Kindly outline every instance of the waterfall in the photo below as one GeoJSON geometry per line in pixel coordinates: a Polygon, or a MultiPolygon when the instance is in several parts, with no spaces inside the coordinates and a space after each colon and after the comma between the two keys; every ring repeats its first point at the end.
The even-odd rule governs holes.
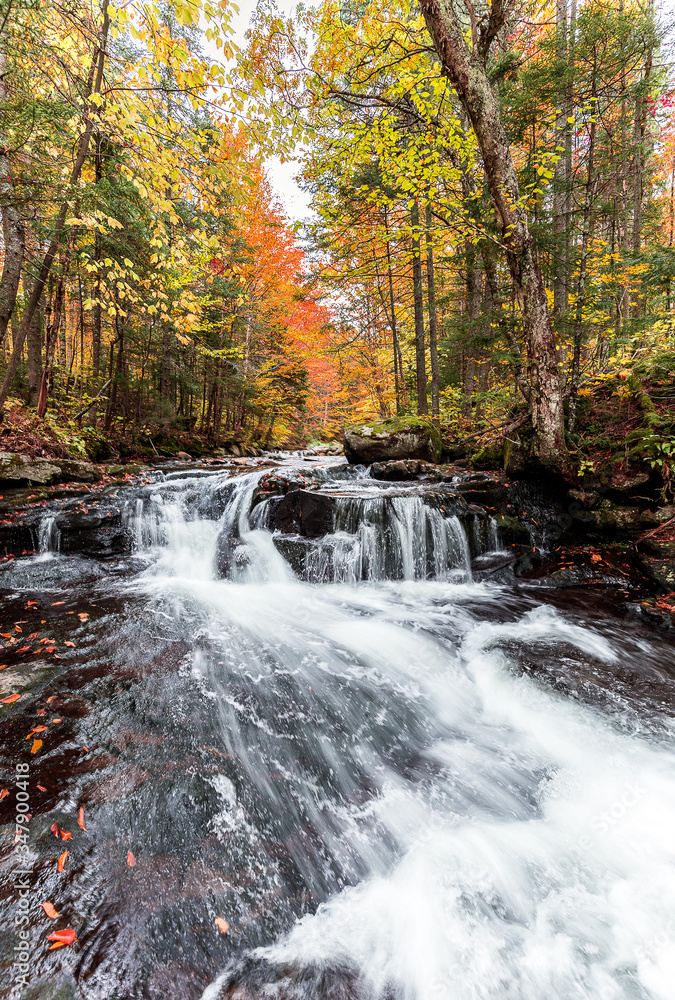
{"type": "Polygon", "coordinates": [[[41,554],[56,553],[60,551],[60,534],[55,515],[47,515],[40,521],[38,529],[38,549],[41,554]]]}
{"type": "Polygon", "coordinates": [[[470,580],[471,564],[468,541],[462,525],[456,516],[444,516],[437,510],[425,504],[419,496],[410,497],[340,498],[335,502],[335,532],[321,539],[304,544],[305,552],[303,577],[313,583],[333,582],[352,583],[362,580],[368,581],[437,579],[442,580],[470,580]]]}
{"type": "Polygon", "coordinates": [[[274,529],[274,513],[282,497],[276,496],[256,502],[256,488],[264,472],[258,471],[231,480],[216,476],[197,485],[191,480],[178,484],[173,480],[153,485],[152,491],[127,505],[126,523],[136,551],[148,553],[157,548],[171,548],[183,558],[194,558],[197,552],[204,573],[209,565],[216,573],[240,582],[256,582],[295,575],[311,583],[405,580],[471,581],[471,553],[488,550],[490,531],[474,514],[469,517],[471,540],[444,494],[425,494],[414,490],[374,489],[363,475],[347,483],[337,476],[322,483],[317,492],[333,506],[333,530],[316,539],[284,533],[274,529]]]}

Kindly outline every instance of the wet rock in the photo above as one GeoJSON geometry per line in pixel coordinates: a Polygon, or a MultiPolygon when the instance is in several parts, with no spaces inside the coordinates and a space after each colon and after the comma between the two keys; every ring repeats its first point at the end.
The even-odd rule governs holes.
{"type": "Polygon", "coordinates": [[[626,472],[622,470],[613,472],[611,476],[602,482],[603,493],[610,499],[624,505],[632,498],[638,495],[644,494],[649,491],[652,476],[647,472],[626,472]]]}
{"type": "Polygon", "coordinates": [[[329,496],[303,489],[288,492],[277,507],[273,514],[272,529],[287,534],[297,534],[310,538],[317,538],[333,532],[333,502],[329,496]]]}
{"type": "Polygon", "coordinates": [[[25,552],[30,552],[35,550],[37,546],[37,532],[32,524],[27,523],[22,519],[13,518],[0,520],[0,555],[19,555],[25,552]]]}
{"type": "Polygon", "coordinates": [[[649,556],[641,556],[641,564],[647,573],[660,587],[669,592],[675,590],[675,561],[671,558],[660,558],[649,556]]]}
{"type": "Polygon", "coordinates": [[[91,463],[70,459],[34,458],[24,455],[5,452],[0,452],[0,483],[24,484],[31,483],[47,484],[67,481],[94,482],[101,478],[101,474],[91,463]]]}
{"type": "Polygon", "coordinates": [[[236,567],[243,567],[250,561],[247,549],[242,539],[232,533],[231,529],[227,528],[221,532],[218,538],[216,547],[215,564],[218,576],[222,578],[228,577],[236,567]]]}
{"type": "Polygon", "coordinates": [[[675,518],[675,505],[668,505],[656,509],[654,513],[655,519],[658,524],[663,524],[675,518]]]}
{"type": "Polygon", "coordinates": [[[121,510],[111,511],[100,510],[84,512],[78,511],[62,511],[57,514],[53,525],[59,551],[70,554],[75,553],[86,555],[103,557],[124,551],[129,545],[129,539],[122,521],[121,510]]]}
{"type": "Polygon", "coordinates": [[[117,464],[107,465],[105,468],[106,475],[121,477],[127,475],[134,475],[140,473],[142,466],[137,463],[127,463],[125,464],[117,464]]]}
{"type": "Polygon", "coordinates": [[[282,497],[289,493],[306,487],[317,481],[310,471],[292,469],[281,471],[270,471],[261,477],[253,494],[252,503],[252,508],[263,501],[275,497],[282,497]]]}
{"type": "Polygon", "coordinates": [[[434,463],[439,461],[441,453],[441,440],[440,433],[430,420],[419,417],[398,417],[344,429],[344,444],[346,459],[352,464],[371,464],[375,462],[385,462],[401,459],[419,459],[434,463]]]}
{"type": "Polygon", "coordinates": [[[372,463],[370,470],[371,476],[377,480],[386,481],[405,481],[416,480],[421,477],[441,479],[447,470],[428,462],[418,459],[401,459],[393,461],[372,463]]]}
{"type": "Polygon", "coordinates": [[[486,477],[479,479],[472,479],[468,481],[453,483],[453,489],[467,500],[467,502],[489,507],[495,507],[507,500],[508,494],[508,484],[496,479],[486,477]]]}
{"type": "Polygon", "coordinates": [[[653,513],[634,506],[628,507],[616,506],[606,499],[600,503],[599,508],[587,512],[586,522],[601,531],[609,533],[636,532],[643,531],[647,527],[658,523],[653,513]]]}
{"type": "Polygon", "coordinates": [[[522,544],[526,545],[531,544],[531,532],[529,527],[518,518],[516,517],[503,514],[499,514],[495,518],[498,530],[503,543],[508,544],[522,544]]]}
{"type": "Polygon", "coordinates": [[[191,455],[186,452],[182,451],[180,451],[176,453],[176,457],[181,460],[185,460],[186,461],[191,460],[191,455]]]}

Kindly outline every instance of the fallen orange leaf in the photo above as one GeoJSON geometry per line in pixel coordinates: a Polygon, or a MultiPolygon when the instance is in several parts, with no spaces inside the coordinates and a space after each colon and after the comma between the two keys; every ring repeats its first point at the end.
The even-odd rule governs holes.
{"type": "Polygon", "coordinates": [[[47,791],[46,787],[38,783],[37,786],[37,787],[39,790],[44,792],[47,791]]]}
{"type": "Polygon", "coordinates": [[[31,754],[35,754],[40,748],[42,745],[43,741],[39,739],[35,739],[31,748],[31,754]]]}
{"type": "Polygon", "coordinates": [[[63,720],[60,718],[53,718],[52,721],[53,724],[56,724],[61,722],[63,720]]]}
{"type": "Polygon", "coordinates": [[[65,864],[69,854],[69,850],[65,850],[63,854],[59,856],[57,866],[57,872],[64,872],[65,864]]]}
{"type": "Polygon", "coordinates": [[[222,918],[218,916],[214,921],[217,928],[224,934],[229,931],[229,924],[222,918]]]}
{"type": "Polygon", "coordinates": [[[78,820],[77,818],[78,825],[80,829],[86,832],[84,814],[84,810],[81,806],[78,813],[78,820]]]}
{"type": "Polygon", "coordinates": [[[72,945],[77,939],[77,934],[73,929],[69,928],[54,932],[48,936],[47,940],[58,942],[64,945],[72,945]]]}
{"type": "Polygon", "coordinates": [[[55,909],[51,902],[47,901],[40,904],[49,918],[54,919],[58,918],[60,915],[55,909]]]}
{"type": "Polygon", "coordinates": [[[65,601],[56,601],[58,602],[53,602],[51,606],[56,606],[65,604],[65,601]]]}
{"type": "Polygon", "coordinates": [[[58,942],[49,946],[48,950],[54,950],[65,946],[65,942],[58,942]]]}
{"type": "Polygon", "coordinates": [[[127,854],[127,862],[128,866],[133,867],[135,864],[135,858],[133,853],[129,850],[127,854]]]}
{"type": "Polygon", "coordinates": [[[10,704],[16,701],[20,698],[20,694],[16,693],[6,698],[0,699],[1,703],[10,704]]]}
{"type": "Polygon", "coordinates": [[[88,619],[89,615],[88,613],[79,613],[78,616],[83,621],[88,619]]]}
{"type": "Polygon", "coordinates": [[[0,801],[1,801],[10,794],[8,790],[7,789],[3,789],[1,790],[0,791],[0,801]]]}
{"type": "Polygon", "coordinates": [[[75,643],[74,643],[70,641],[67,641],[63,644],[67,647],[75,647],[75,643]]]}
{"type": "Polygon", "coordinates": [[[9,633],[0,633],[0,636],[6,638],[11,638],[13,634],[9,633]]]}
{"type": "Polygon", "coordinates": [[[72,839],[72,833],[68,831],[63,831],[62,829],[61,834],[61,836],[62,840],[66,841],[70,839],[72,839]]]}
{"type": "Polygon", "coordinates": [[[22,633],[22,629],[17,625],[15,625],[15,631],[22,633]]]}
{"type": "Polygon", "coordinates": [[[592,553],[590,557],[591,561],[591,562],[595,563],[602,562],[602,557],[600,554],[596,553],[592,553]]]}

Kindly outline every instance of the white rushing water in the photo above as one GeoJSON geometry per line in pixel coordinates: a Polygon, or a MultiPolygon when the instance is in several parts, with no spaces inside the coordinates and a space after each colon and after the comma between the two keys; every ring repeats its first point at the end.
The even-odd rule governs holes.
{"type": "MultiPolygon", "coordinates": [[[[269,974],[269,986],[228,996],[331,997],[294,979],[289,970],[347,968],[357,984],[353,996],[437,1000],[672,1000],[675,986],[675,757],[667,723],[657,739],[651,726],[622,725],[620,714],[557,693],[514,666],[523,650],[536,660],[581,664],[610,676],[624,654],[610,634],[574,622],[551,608],[525,606],[499,618],[509,596],[497,586],[470,583],[466,538],[458,521],[431,517],[416,498],[396,500],[389,539],[368,516],[338,525],[335,537],[313,547],[311,579],[327,579],[328,548],[343,546],[342,582],[313,584],[297,579],[264,527],[250,527],[249,510],[255,476],[236,486],[219,522],[190,511],[180,490],[159,488],[133,515],[137,542],[149,561],[140,585],[166,614],[186,619],[209,644],[195,649],[190,670],[204,697],[216,700],[225,741],[279,824],[313,831],[313,856],[297,837],[294,860],[315,906],[252,956],[269,974]],[[214,567],[218,534],[228,525],[240,550],[229,579],[216,579],[214,567]],[[386,545],[400,553],[403,580],[384,580],[386,545]],[[436,579],[424,579],[430,544],[436,579]],[[430,527],[423,540],[415,537],[423,523],[430,527]]],[[[238,831],[257,860],[256,877],[279,885],[266,869],[254,818],[238,804],[232,782],[219,778],[223,807],[215,826],[238,831]]],[[[238,972],[229,967],[206,990],[203,1000],[214,1000],[238,972]]]]}

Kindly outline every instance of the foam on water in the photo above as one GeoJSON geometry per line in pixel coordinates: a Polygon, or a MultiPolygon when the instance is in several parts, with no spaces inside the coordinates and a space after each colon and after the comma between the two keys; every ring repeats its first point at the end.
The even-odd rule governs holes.
{"type": "MultiPolygon", "coordinates": [[[[520,649],[549,660],[569,656],[611,672],[623,654],[612,638],[545,607],[533,608],[506,622],[494,620],[506,593],[493,585],[452,582],[452,569],[469,567],[467,542],[460,525],[430,522],[436,580],[425,580],[428,554],[418,534],[429,518],[418,498],[396,498],[392,508],[402,533],[386,542],[373,517],[337,526],[348,558],[375,567],[364,585],[361,570],[342,574],[342,582],[313,584],[297,580],[264,527],[252,527],[249,515],[254,475],[236,485],[219,524],[193,515],[179,497],[154,499],[138,513],[137,538],[151,562],[138,585],[174,615],[200,623],[211,652],[195,651],[191,668],[204,696],[216,701],[225,742],[281,829],[312,829],[312,840],[287,837],[305,889],[319,904],[251,956],[271,975],[264,997],[324,997],[290,978],[288,969],[354,969],[360,997],[428,1000],[671,1000],[675,968],[675,753],[666,729],[658,740],[648,726],[630,731],[606,711],[556,693],[515,667],[520,649]],[[246,556],[228,580],[214,578],[216,536],[225,528],[246,545],[246,556]],[[396,543],[405,569],[399,582],[385,581],[383,550],[396,543]],[[286,729],[279,720],[288,713],[296,728],[286,729]]],[[[224,807],[215,828],[235,829],[262,858],[256,818],[241,809],[230,781],[218,778],[224,807]]],[[[228,967],[205,992],[203,1000],[214,1000],[238,972],[228,967]]]]}

